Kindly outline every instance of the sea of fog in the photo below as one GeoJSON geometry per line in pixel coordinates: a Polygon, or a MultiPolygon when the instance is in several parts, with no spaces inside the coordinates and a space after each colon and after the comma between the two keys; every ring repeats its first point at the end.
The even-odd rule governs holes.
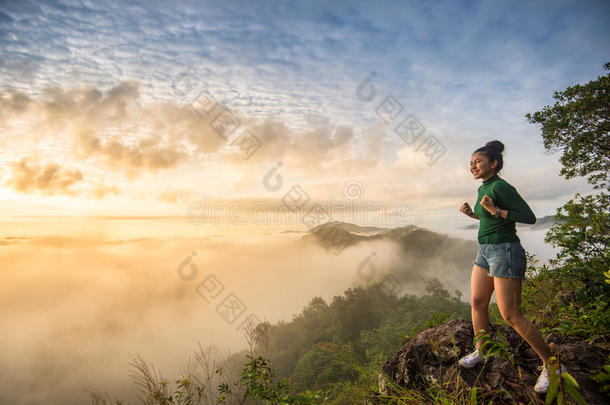
{"type": "MultiPolygon", "coordinates": [[[[356,268],[371,251],[376,251],[376,267],[399,270],[404,266],[397,245],[382,241],[359,244],[335,255],[312,244],[297,244],[307,228],[294,225],[256,226],[193,224],[182,218],[85,218],[84,217],[11,217],[0,222],[0,319],[2,323],[0,374],[0,403],[25,404],[51,403],[80,404],[89,402],[88,391],[107,392],[135,403],[134,389],[128,377],[131,355],[138,355],[150,362],[166,377],[175,378],[199,345],[211,345],[220,359],[247,346],[241,330],[246,320],[289,321],[316,295],[328,301],[357,282],[356,268]]],[[[545,231],[519,231],[525,249],[543,259],[554,257],[554,252],[543,243],[545,231]]],[[[476,239],[476,231],[428,227],[433,231],[471,240],[476,239]]],[[[460,288],[468,298],[469,285],[460,288]]]]}

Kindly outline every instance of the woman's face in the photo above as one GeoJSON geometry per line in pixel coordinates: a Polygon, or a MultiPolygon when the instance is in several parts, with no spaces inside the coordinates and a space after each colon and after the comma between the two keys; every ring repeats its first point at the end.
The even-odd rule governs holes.
{"type": "Polygon", "coordinates": [[[494,169],[497,165],[497,161],[495,159],[492,163],[490,168],[490,163],[488,159],[482,152],[477,152],[472,155],[470,163],[470,170],[474,177],[474,179],[480,179],[485,180],[490,177],[494,174],[494,169]]]}

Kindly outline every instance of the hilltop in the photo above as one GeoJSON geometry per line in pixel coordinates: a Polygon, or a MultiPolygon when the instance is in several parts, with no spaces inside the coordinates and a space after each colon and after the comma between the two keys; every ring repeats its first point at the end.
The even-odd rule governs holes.
{"type": "Polygon", "coordinates": [[[384,241],[396,244],[401,255],[398,260],[401,265],[394,269],[388,269],[384,276],[391,277],[399,284],[409,286],[410,291],[424,291],[426,283],[432,279],[437,278],[450,291],[460,290],[463,294],[468,287],[474,259],[478,248],[477,242],[453,237],[413,225],[409,225],[390,229],[386,228],[362,227],[352,224],[340,222],[329,222],[311,229],[309,233],[300,239],[298,243],[313,243],[330,252],[339,253],[348,248],[369,242],[384,241]]]}

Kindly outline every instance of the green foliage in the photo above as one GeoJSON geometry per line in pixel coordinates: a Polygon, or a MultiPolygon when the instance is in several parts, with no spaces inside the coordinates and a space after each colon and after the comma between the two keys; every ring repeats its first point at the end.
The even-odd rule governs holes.
{"type": "Polygon", "coordinates": [[[558,374],[559,364],[555,357],[550,357],[547,363],[550,364],[549,369],[549,386],[546,395],[545,403],[549,405],[555,402],[559,405],[565,404],[568,395],[580,405],[587,405],[587,403],[582,395],[579,391],[579,386],[575,379],[566,371],[558,374]]]}
{"type": "Polygon", "coordinates": [[[592,379],[597,382],[600,386],[600,392],[610,393],[610,356],[606,363],[603,367],[599,372],[593,374],[592,379]]]}
{"type": "Polygon", "coordinates": [[[607,336],[610,325],[610,305],[604,293],[588,299],[582,280],[566,277],[562,267],[558,267],[556,262],[539,267],[535,266],[536,261],[535,256],[528,255],[528,263],[532,263],[527,269],[527,282],[523,285],[522,296],[522,309],[529,319],[536,323],[544,333],[556,332],[566,335],[576,336],[593,340],[598,337],[607,336]]]}
{"type": "MultiPolygon", "coordinates": [[[[474,403],[478,403],[479,390],[476,388],[470,389],[466,387],[453,387],[456,389],[450,389],[446,386],[439,384],[432,383],[425,388],[416,389],[403,387],[384,377],[384,384],[395,394],[387,395],[376,395],[374,403],[409,405],[431,404],[460,405],[470,405],[474,403]]],[[[492,405],[490,400],[488,405],[492,405]]]]}
{"type": "MultiPolygon", "coordinates": [[[[608,187],[608,176],[610,172],[610,108],[610,76],[608,74],[583,85],[578,84],[568,88],[562,92],[557,91],[553,94],[556,102],[553,106],[547,106],[541,111],[525,115],[529,122],[542,125],[542,133],[545,149],[550,150],[564,150],[560,160],[563,166],[560,173],[568,179],[577,176],[589,176],[588,181],[596,187],[608,187]]],[[[605,69],[610,71],[610,64],[606,64],[605,69]]]]}
{"type": "Polygon", "coordinates": [[[602,192],[596,195],[582,197],[578,193],[576,201],[572,199],[559,209],[555,217],[564,221],[549,229],[544,241],[561,249],[556,259],[562,261],[561,271],[557,275],[556,279],[573,279],[582,282],[582,293],[588,299],[605,294],[610,296],[610,286],[605,281],[604,273],[610,266],[610,195],[602,192]]]}
{"type": "Polygon", "coordinates": [[[438,312],[434,311],[424,325],[424,329],[440,325],[447,321],[452,315],[452,313],[448,312],[438,312]]]}
{"type": "Polygon", "coordinates": [[[470,404],[472,405],[476,405],[478,404],[477,399],[477,389],[475,386],[471,391],[470,400],[470,404]]]}
{"type": "Polygon", "coordinates": [[[610,284],[610,270],[608,271],[603,273],[606,279],[605,280],[606,283],[609,284],[610,284]]]}
{"type": "MultiPolygon", "coordinates": [[[[576,85],[554,94],[555,104],[532,114],[526,114],[528,122],[542,124],[542,132],[545,148],[550,151],[563,150],[560,160],[563,165],[560,174],[568,178],[583,176],[597,189],[602,189],[599,193],[583,196],[579,193],[562,207],[558,208],[555,218],[560,221],[547,232],[545,241],[560,249],[557,257],[551,264],[535,271],[523,290],[524,309],[548,331],[555,331],[566,334],[592,337],[596,335],[606,336],[610,326],[608,303],[610,296],[610,247],[610,196],[608,192],[610,167],[610,75],[606,74],[583,85],[576,85]]],[[[610,63],[606,63],[603,68],[610,71],[610,63]]]]}
{"type": "MultiPolygon", "coordinates": [[[[559,404],[564,404],[568,395],[579,404],[583,405],[587,404],[579,390],[579,386],[575,379],[566,371],[559,374],[557,372],[559,368],[559,363],[554,356],[547,360],[547,366],[549,370],[549,387],[546,396],[546,405],[552,404],[555,400],[559,404]]],[[[474,345],[481,341],[480,351],[484,354],[486,363],[492,355],[508,360],[516,372],[514,358],[508,350],[506,341],[502,334],[498,333],[499,341],[494,341],[488,333],[484,330],[479,330],[473,340],[474,345]]],[[[470,394],[474,396],[474,401],[476,401],[476,394],[470,394]]],[[[473,387],[473,392],[477,389],[473,387]]]]}
{"type": "Polygon", "coordinates": [[[247,356],[250,360],[243,369],[241,378],[246,386],[245,396],[261,399],[274,403],[278,403],[287,396],[287,384],[284,379],[274,384],[272,380],[274,375],[273,371],[268,364],[267,360],[262,357],[255,357],[247,356]]]}
{"type": "Polygon", "coordinates": [[[483,329],[481,329],[474,335],[473,342],[475,346],[481,341],[480,352],[484,354],[485,360],[487,362],[490,356],[495,356],[506,359],[514,367],[514,360],[513,356],[509,353],[506,342],[502,334],[498,333],[498,337],[500,338],[500,341],[496,341],[491,338],[490,334],[483,329]]]}
{"type": "Polygon", "coordinates": [[[354,360],[357,364],[380,368],[383,363],[402,343],[408,335],[423,327],[433,314],[448,313],[448,318],[470,317],[470,306],[456,297],[451,297],[438,280],[430,280],[426,290],[426,294],[420,297],[412,296],[396,297],[375,283],[369,286],[347,289],[342,296],[335,296],[329,306],[319,297],[313,298],[306,308],[290,322],[281,322],[271,327],[270,333],[274,336],[270,346],[271,359],[279,375],[284,378],[291,378],[300,359],[318,343],[328,342],[338,345],[349,345],[354,353],[354,360]]]}
{"type": "Polygon", "coordinates": [[[347,345],[339,345],[328,342],[320,342],[315,345],[302,356],[298,361],[290,380],[291,384],[295,390],[302,391],[308,388],[313,389],[323,389],[334,383],[345,381],[356,381],[359,376],[358,370],[353,366],[357,363],[354,358],[354,354],[347,345]]]}
{"type": "Polygon", "coordinates": [[[346,290],[343,296],[335,296],[331,305],[333,324],[335,328],[334,333],[334,340],[341,343],[353,342],[358,340],[360,335],[360,331],[375,328],[379,326],[383,317],[382,313],[389,309],[386,302],[376,289],[359,287],[346,290]]]}
{"type": "MultiPolygon", "coordinates": [[[[151,365],[147,363],[141,358],[137,356],[132,359],[131,366],[133,371],[131,375],[132,380],[138,388],[140,392],[140,399],[144,404],[159,405],[193,405],[207,402],[210,398],[203,384],[198,384],[194,382],[190,375],[184,377],[180,379],[175,380],[175,389],[169,381],[163,378],[159,372],[151,365]]],[[[91,393],[93,404],[108,404],[113,402],[91,393]]],[[[127,404],[116,400],[115,404],[127,404]]]]}
{"type": "Polygon", "coordinates": [[[246,364],[242,372],[241,381],[246,387],[244,398],[248,398],[259,399],[273,405],[294,404],[316,404],[325,399],[320,392],[312,392],[308,390],[304,393],[294,396],[288,394],[289,389],[288,384],[285,379],[274,382],[274,373],[269,364],[269,360],[261,356],[254,357],[248,356],[249,361],[246,364]]]}

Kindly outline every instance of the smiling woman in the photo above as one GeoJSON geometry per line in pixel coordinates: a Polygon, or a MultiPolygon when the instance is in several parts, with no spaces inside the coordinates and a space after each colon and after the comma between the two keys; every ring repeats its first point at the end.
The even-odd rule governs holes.
{"type": "MultiPolygon", "coordinates": [[[[497,175],[502,168],[504,145],[499,141],[491,141],[473,153],[470,164],[470,169],[475,179],[484,180],[479,189],[474,211],[465,202],[460,209],[464,214],[480,221],[478,236],[479,247],[472,271],[471,286],[472,321],[475,334],[489,333],[489,317],[488,308],[492,293],[496,291],[496,300],[502,316],[532,347],[543,362],[542,372],[534,388],[537,393],[546,393],[549,383],[547,362],[551,356],[550,350],[537,328],[522,315],[520,308],[522,283],[527,265],[525,252],[516,233],[515,222],[519,222],[532,224],[536,222],[535,216],[527,204],[513,186],[497,175]]],[[[483,356],[480,352],[484,340],[479,339],[474,352],[459,360],[461,367],[470,368],[482,362],[483,356]]]]}

